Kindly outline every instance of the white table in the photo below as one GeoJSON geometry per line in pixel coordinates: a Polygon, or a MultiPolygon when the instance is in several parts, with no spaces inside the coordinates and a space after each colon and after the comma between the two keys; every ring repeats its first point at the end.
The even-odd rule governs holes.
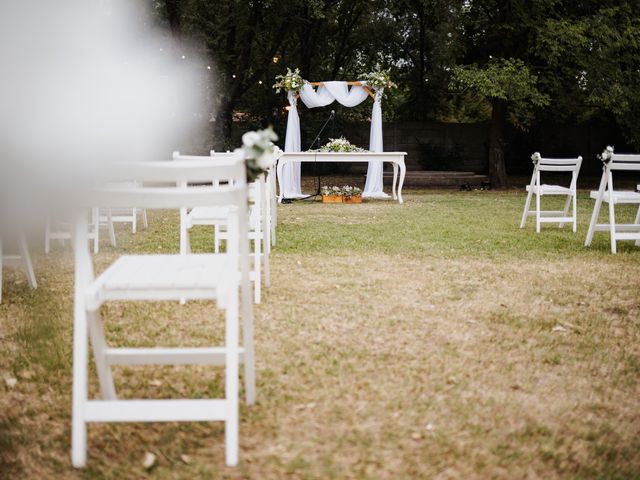
{"type": "Polygon", "coordinates": [[[392,188],[393,200],[397,199],[400,204],[403,204],[402,193],[402,187],[405,179],[406,169],[404,158],[407,152],[284,152],[279,160],[277,167],[277,174],[279,190],[279,194],[278,198],[281,202],[283,197],[282,172],[283,166],[289,162],[333,162],[338,163],[361,162],[379,161],[392,163],[394,172],[392,188]]]}

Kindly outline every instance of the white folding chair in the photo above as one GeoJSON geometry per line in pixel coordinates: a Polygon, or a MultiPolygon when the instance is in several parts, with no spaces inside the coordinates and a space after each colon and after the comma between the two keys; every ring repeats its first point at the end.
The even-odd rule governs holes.
{"type": "MultiPolygon", "coordinates": [[[[143,226],[146,230],[148,226],[148,221],[146,209],[142,209],[135,207],[131,208],[123,209],[111,209],[105,215],[101,215],[100,222],[108,221],[108,214],[111,214],[111,223],[130,223],[133,234],[137,233],[138,217],[138,213],[140,213],[142,218],[143,226]]],[[[135,187],[135,182],[131,182],[135,187]]]]}
{"type": "Polygon", "coordinates": [[[243,294],[241,310],[239,306],[239,293],[248,283],[247,203],[246,174],[244,162],[222,165],[200,162],[151,162],[123,165],[119,177],[126,180],[176,185],[171,187],[104,187],[94,191],[90,203],[110,208],[150,208],[177,209],[206,205],[229,207],[229,241],[226,254],[210,254],[122,255],[99,276],[95,277],[87,245],[87,215],[79,215],[75,231],[75,288],[73,364],[72,464],[77,468],[86,464],[87,424],[91,422],[218,421],[225,421],[226,464],[232,466],[238,462],[238,377],[239,361],[244,360],[246,398],[249,405],[255,401],[251,304],[249,296],[243,294]],[[113,348],[107,345],[99,312],[100,306],[109,300],[176,300],[183,299],[212,300],[225,314],[225,342],[223,347],[191,348],[113,348]],[[117,400],[111,365],[134,364],[194,364],[225,365],[225,397],[221,399],[152,399],[117,400]],[[90,340],[102,398],[98,400],[88,399],[88,344],[90,340]],[[227,185],[215,186],[183,187],[189,182],[199,183],[206,182],[213,177],[228,179],[227,185]],[[238,344],[240,310],[243,318],[243,349],[238,344]]]}
{"type": "MultiPolygon", "coordinates": [[[[100,215],[100,209],[94,206],[91,210],[91,216],[90,229],[87,236],[88,240],[93,241],[93,249],[95,254],[99,253],[99,240],[101,228],[107,228],[111,246],[115,248],[116,244],[115,232],[112,218],[109,211],[105,216],[100,215]]],[[[72,235],[70,222],[62,220],[56,217],[49,216],[46,218],[45,235],[45,254],[50,254],[51,240],[57,240],[63,243],[67,240],[71,240],[72,235]]]]}
{"type": "MultiPolygon", "coordinates": [[[[264,175],[260,175],[256,180],[249,185],[249,201],[250,207],[248,237],[253,247],[250,251],[253,258],[253,267],[250,272],[250,278],[254,285],[254,302],[258,305],[261,301],[261,290],[262,272],[264,272],[265,286],[270,287],[270,265],[269,261],[270,249],[270,233],[267,224],[265,189],[266,191],[266,184],[264,175]]],[[[206,208],[196,208],[188,215],[187,228],[195,223],[202,224],[214,224],[214,252],[220,252],[221,241],[226,241],[228,236],[225,217],[213,218],[206,208]]]]}
{"type": "Polygon", "coordinates": [[[0,237],[0,304],[2,301],[2,293],[3,271],[4,266],[11,266],[21,268],[25,274],[29,285],[31,289],[37,288],[37,283],[25,235],[23,234],[18,234],[17,239],[17,244],[19,253],[15,255],[5,255],[3,249],[3,239],[1,234],[0,237]]]}
{"type": "Polygon", "coordinates": [[[541,158],[537,153],[531,157],[534,161],[534,169],[530,183],[526,188],[528,193],[521,221],[520,228],[524,228],[528,217],[535,215],[536,221],[536,232],[540,233],[540,223],[558,223],[561,229],[566,222],[571,222],[575,234],[577,225],[576,198],[577,180],[582,161],[582,157],[562,159],[541,158]],[[541,172],[571,172],[571,180],[569,186],[541,184],[541,172]],[[563,210],[541,210],[541,197],[546,195],[567,196],[563,210]],[[531,201],[534,193],[536,197],[535,209],[531,209],[531,201]],[[572,206],[572,214],[568,216],[570,206],[572,206]]]}
{"type": "MultiPolygon", "coordinates": [[[[264,272],[266,288],[270,286],[270,268],[269,261],[270,247],[265,202],[266,189],[264,175],[260,177],[249,185],[249,200],[250,208],[248,237],[252,244],[253,267],[250,273],[250,278],[254,286],[254,303],[259,304],[261,300],[261,290],[262,272],[264,272]]],[[[226,223],[227,213],[224,208],[207,206],[201,206],[190,210],[182,209],[181,214],[180,238],[181,252],[186,253],[191,251],[189,236],[189,230],[196,225],[206,225],[214,227],[214,252],[219,254],[221,241],[226,240],[226,223]]],[[[210,157],[181,155],[178,151],[173,153],[174,161],[195,160],[212,160],[216,162],[225,163],[231,161],[238,161],[239,155],[234,152],[219,153],[211,151],[210,157]]],[[[210,180],[215,184],[219,183],[220,179],[214,178],[210,180]]]]}
{"type": "Polygon", "coordinates": [[[640,246],[640,192],[634,191],[615,190],[613,182],[613,171],[633,171],[640,172],[640,154],[619,154],[613,153],[609,161],[605,161],[602,177],[598,191],[591,191],[590,197],[595,200],[594,208],[584,246],[590,246],[595,231],[610,231],[611,251],[614,255],[617,251],[617,241],[624,240],[636,240],[636,245],[640,246]],[[617,224],[615,218],[615,204],[638,204],[638,210],[633,224],[617,224]],[[603,202],[608,203],[609,223],[597,224],[601,207],[603,202]]]}
{"type": "Polygon", "coordinates": [[[276,175],[275,164],[267,171],[265,184],[266,184],[265,194],[266,198],[266,207],[267,229],[270,233],[270,238],[269,236],[270,243],[269,247],[276,245],[277,210],[278,201],[277,196],[276,175]]]}

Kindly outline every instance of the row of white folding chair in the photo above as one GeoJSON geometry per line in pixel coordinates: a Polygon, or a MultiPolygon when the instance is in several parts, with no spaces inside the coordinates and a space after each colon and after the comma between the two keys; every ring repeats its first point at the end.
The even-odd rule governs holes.
{"type": "MultiPolygon", "coordinates": [[[[264,176],[260,177],[249,185],[249,198],[250,210],[248,235],[252,245],[253,266],[250,277],[254,286],[254,303],[260,303],[261,299],[262,270],[264,272],[266,288],[270,286],[270,267],[269,263],[270,247],[269,222],[266,212],[266,188],[264,176]]],[[[182,208],[180,223],[180,252],[185,253],[190,251],[189,230],[196,225],[203,225],[214,226],[214,252],[218,254],[221,241],[225,239],[227,213],[224,208],[204,207],[197,207],[188,211],[182,208]]],[[[178,152],[173,152],[173,159],[177,161],[190,160],[194,161],[213,160],[221,163],[237,161],[240,157],[234,152],[219,153],[211,151],[209,157],[199,156],[182,155],[178,152]]],[[[211,179],[214,184],[218,183],[221,179],[211,179]]]]}
{"type": "Polygon", "coordinates": [[[111,209],[100,216],[101,223],[109,221],[107,216],[111,215],[111,223],[130,223],[133,234],[137,233],[137,221],[138,213],[140,213],[142,218],[144,228],[148,228],[148,221],[146,209],[134,208],[130,209],[111,209]]]}
{"type": "Polygon", "coordinates": [[[2,303],[3,270],[5,266],[9,266],[21,268],[25,274],[29,285],[31,289],[37,288],[37,283],[25,235],[22,232],[17,235],[17,241],[18,253],[14,255],[5,254],[3,247],[3,237],[0,233],[0,303],[2,303]]]}
{"type": "MultiPolygon", "coordinates": [[[[100,228],[107,228],[111,246],[116,248],[116,241],[115,232],[112,215],[108,210],[105,216],[101,215],[98,207],[91,208],[91,215],[90,230],[88,234],[88,240],[93,242],[93,250],[96,255],[99,251],[100,228]]],[[[57,240],[63,243],[71,239],[72,235],[71,228],[71,222],[63,220],[55,216],[48,216],[46,219],[45,234],[45,253],[49,255],[51,247],[51,240],[57,240]]]]}
{"type": "Polygon", "coordinates": [[[536,216],[536,232],[540,232],[540,223],[558,223],[561,229],[566,222],[571,222],[575,234],[577,225],[577,207],[576,203],[577,191],[577,180],[583,157],[579,156],[577,158],[555,159],[539,157],[534,163],[534,169],[530,183],[527,187],[528,193],[521,221],[520,228],[524,228],[528,216],[536,216]],[[541,184],[541,172],[552,172],[557,173],[562,172],[571,173],[571,179],[569,186],[541,184]],[[542,210],[541,199],[544,195],[567,196],[563,210],[542,210]],[[535,193],[535,208],[531,210],[531,200],[535,193]],[[570,206],[572,206],[572,214],[568,215],[570,206]]]}
{"type": "MultiPolygon", "coordinates": [[[[263,210],[265,230],[271,236],[265,237],[265,243],[264,247],[265,251],[270,251],[270,248],[276,244],[277,210],[277,195],[276,191],[277,185],[275,170],[275,165],[272,165],[266,173],[264,179],[265,188],[263,190],[265,201],[263,210]]],[[[210,154],[213,159],[217,159],[224,160],[236,154],[233,152],[216,152],[212,150],[210,154]]]]}
{"type": "MultiPolygon", "coordinates": [[[[266,288],[270,286],[270,261],[269,235],[266,225],[265,203],[264,195],[265,183],[264,176],[262,175],[250,184],[248,193],[250,209],[248,235],[253,247],[251,256],[253,257],[253,267],[250,278],[254,283],[254,302],[258,305],[261,301],[261,280],[263,271],[266,288]]],[[[196,209],[189,213],[193,216],[188,215],[189,220],[188,229],[192,221],[199,224],[208,224],[214,226],[214,252],[218,253],[222,242],[227,240],[228,235],[226,221],[226,216],[200,207],[200,212],[196,209]]]]}
{"type": "MultiPolygon", "coordinates": [[[[255,280],[261,278],[260,265],[262,259],[262,269],[264,273],[265,286],[270,288],[270,259],[271,245],[275,238],[275,227],[274,216],[277,211],[274,204],[277,200],[273,188],[273,167],[265,174],[261,175],[253,182],[249,186],[250,215],[249,222],[249,237],[253,244],[254,268],[252,272],[252,278],[254,282],[254,302],[258,304],[261,300],[261,292],[260,281],[255,280]]],[[[226,240],[226,229],[223,218],[214,222],[214,251],[218,253],[222,241],[226,240]]],[[[211,157],[216,160],[225,160],[236,153],[221,153],[211,151],[211,157]]]]}
{"type": "Polygon", "coordinates": [[[589,246],[592,242],[594,233],[598,231],[606,231],[610,232],[611,252],[615,254],[617,250],[617,242],[621,240],[636,240],[636,245],[640,246],[640,192],[635,191],[615,190],[613,179],[613,172],[626,171],[640,172],[640,154],[621,154],[613,153],[611,159],[605,163],[599,189],[590,193],[590,198],[595,199],[595,203],[586,239],[585,246],[589,246]],[[631,204],[638,205],[638,210],[633,224],[620,224],[615,221],[615,208],[616,204],[631,204]],[[598,219],[601,207],[603,202],[608,204],[609,222],[598,224],[598,219]]]}
{"type": "Polygon", "coordinates": [[[152,162],[122,165],[118,172],[122,179],[175,185],[171,187],[105,187],[95,192],[89,203],[111,208],[134,207],[168,209],[192,208],[204,205],[227,207],[229,236],[226,254],[122,255],[96,278],[87,246],[87,215],[79,215],[75,231],[75,284],[72,435],[72,464],[81,468],[86,462],[87,422],[225,421],[226,464],[236,466],[238,459],[238,402],[239,360],[245,362],[245,384],[247,403],[255,402],[255,378],[253,358],[252,315],[248,277],[247,202],[246,171],[244,161],[222,165],[218,162],[152,162]],[[183,299],[211,300],[225,313],[225,343],[223,347],[195,348],[112,348],[107,345],[99,313],[100,305],[109,300],[176,300],[183,299]],[[138,364],[196,364],[225,365],[225,395],[224,399],[137,400],[117,400],[111,365],[138,364]],[[88,398],[88,343],[90,339],[102,398],[93,401],[88,398]],[[226,180],[226,185],[186,186],[192,182],[198,184],[209,182],[212,177],[226,180]],[[241,312],[243,321],[244,348],[239,347],[239,316],[241,312]],[[237,302],[241,295],[241,309],[237,302]]]}
{"type": "MultiPolygon", "coordinates": [[[[108,208],[104,215],[101,215],[100,222],[109,222],[110,224],[117,223],[131,223],[132,232],[133,234],[137,233],[137,221],[138,211],[140,211],[142,218],[144,228],[148,228],[148,222],[146,209],[142,209],[135,207],[131,208],[109,209],[108,208]]],[[[136,182],[119,182],[121,187],[132,187],[136,186],[136,182]]],[[[109,186],[117,187],[119,185],[113,184],[109,186]]]]}

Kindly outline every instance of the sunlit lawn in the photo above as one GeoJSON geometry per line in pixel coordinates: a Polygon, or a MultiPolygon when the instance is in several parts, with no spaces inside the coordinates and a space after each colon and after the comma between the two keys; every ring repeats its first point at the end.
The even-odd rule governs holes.
{"type": "MultiPolygon", "coordinates": [[[[69,462],[71,369],[72,257],[68,249],[57,248],[52,256],[34,255],[40,288],[30,292],[20,273],[6,273],[0,316],[0,374],[18,379],[17,386],[0,385],[0,477],[15,478],[297,478],[640,478],[640,249],[631,242],[620,242],[617,255],[610,255],[608,236],[599,232],[590,248],[583,246],[593,202],[585,191],[580,194],[578,233],[546,224],[538,235],[531,218],[525,231],[518,228],[524,200],[523,192],[406,191],[404,205],[384,200],[355,205],[325,205],[314,201],[279,206],[278,241],[272,256],[272,285],[255,311],[259,403],[241,409],[241,465],[234,469],[224,467],[223,426],[218,423],[91,425],[87,470],[74,472],[69,462]],[[141,464],[146,451],[157,455],[157,465],[148,473],[141,464]]],[[[222,340],[221,317],[205,303],[115,304],[104,309],[109,339],[117,345],[200,344],[222,340]]],[[[215,368],[117,368],[116,384],[124,398],[217,395],[222,391],[222,371],[215,368]]],[[[104,245],[95,262],[99,271],[122,251],[178,251],[177,213],[152,212],[149,229],[134,236],[121,227],[117,250],[104,245]]],[[[206,250],[212,242],[209,230],[195,232],[194,247],[206,250]]],[[[632,220],[636,210],[622,205],[618,218],[632,220]]]]}

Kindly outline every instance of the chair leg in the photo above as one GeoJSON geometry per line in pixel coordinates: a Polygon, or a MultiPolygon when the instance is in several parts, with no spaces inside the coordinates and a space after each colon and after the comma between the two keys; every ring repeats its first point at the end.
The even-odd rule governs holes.
{"type": "Polygon", "coordinates": [[[187,219],[187,214],[186,209],[182,208],[180,211],[180,254],[186,254],[188,250],[187,249],[187,244],[189,233],[186,225],[187,219]]]}
{"type": "Polygon", "coordinates": [[[253,242],[254,244],[254,251],[253,255],[254,259],[254,273],[255,277],[254,290],[254,302],[259,305],[261,301],[261,260],[260,249],[261,243],[258,236],[256,236],[253,242]]]}
{"type": "Polygon", "coordinates": [[[2,235],[0,235],[0,304],[2,303],[2,299],[3,281],[3,250],[2,239],[2,235]]]}
{"type": "Polygon", "coordinates": [[[576,233],[577,229],[577,192],[573,192],[572,198],[573,210],[573,233],[576,233]]]}
{"type": "MultiPolygon", "coordinates": [[[[186,227],[184,221],[181,221],[180,228],[180,253],[183,254],[191,253],[189,230],[186,227]]],[[[178,302],[182,305],[186,305],[186,298],[181,298],[178,302]]]]}
{"type": "Polygon", "coordinates": [[[599,215],[602,202],[602,200],[599,196],[596,201],[592,215],[585,242],[585,246],[590,246],[592,242],[593,237],[597,223],[599,215]]]}
{"type": "Polygon", "coordinates": [[[532,179],[530,183],[529,190],[527,193],[527,196],[523,213],[520,226],[521,229],[525,227],[526,222],[530,208],[534,187],[534,181],[535,177],[532,177],[532,179]]]}
{"type": "Polygon", "coordinates": [[[88,397],[88,371],[87,367],[88,357],[88,346],[86,313],[83,305],[76,300],[74,322],[73,347],[73,376],[72,399],[72,465],[77,468],[85,467],[86,462],[87,436],[87,427],[83,414],[88,397]]]}
{"type": "Polygon", "coordinates": [[[238,379],[239,369],[238,340],[239,336],[238,325],[238,295],[231,295],[226,311],[225,334],[226,355],[225,382],[225,393],[227,408],[227,415],[225,421],[225,444],[226,448],[225,457],[227,466],[236,466],[238,462],[239,425],[238,404],[238,379]]]}
{"type": "Polygon", "coordinates": [[[32,261],[30,256],[26,239],[24,234],[20,234],[18,241],[21,259],[23,263],[23,268],[26,275],[29,284],[31,289],[37,288],[37,283],[33,267],[32,261]]]}
{"type": "Polygon", "coordinates": [[[92,312],[87,314],[88,320],[88,326],[94,357],[96,368],[101,390],[102,398],[106,400],[116,400],[116,393],[111,368],[106,358],[106,352],[107,346],[104,334],[103,323],[98,312],[92,312]]]}
{"type": "MultiPolygon", "coordinates": [[[[565,200],[565,205],[563,209],[563,217],[566,217],[568,213],[570,205],[571,205],[572,195],[568,195],[566,201],[565,200]]],[[[560,222],[559,224],[559,228],[563,228],[565,224],[565,222],[560,222]]]]}
{"type": "MultiPolygon", "coordinates": [[[[635,222],[634,223],[640,227],[640,206],[639,206],[635,220],[635,222]]],[[[635,243],[636,246],[640,246],[640,239],[637,239],[635,243]]]]}
{"type": "Polygon", "coordinates": [[[536,194],[536,233],[540,233],[540,197],[539,188],[536,194]]]}
{"type": "Polygon", "coordinates": [[[116,246],[116,239],[115,234],[114,223],[112,219],[112,213],[110,209],[107,212],[107,225],[110,241],[111,246],[115,248],[116,246]]]}
{"type": "Polygon", "coordinates": [[[133,234],[137,233],[137,209],[134,207],[132,210],[132,232],[133,234]]]}
{"type": "Polygon", "coordinates": [[[270,254],[269,235],[269,231],[264,231],[262,237],[264,241],[263,264],[265,280],[265,287],[268,288],[271,286],[270,281],[270,254]]]}
{"type": "Polygon", "coordinates": [[[611,250],[612,254],[616,254],[617,252],[616,238],[615,219],[614,202],[610,200],[609,205],[609,216],[610,230],[611,250]]]}
{"type": "Polygon", "coordinates": [[[143,208],[142,210],[142,214],[143,226],[145,229],[148,228],[148,222],[147,213],[146,209],[143,208]]]}
{"type": "Polygon", "coordinates": [[[250,296],[250,289],[242,287],[241,291],[243,328],[244,364],[244,374],[246,401],[247,405],[254,405],[256,396],[255,377],[254,343],[253,338],[253,315],[252,304],[250,296]]]}
{"type": "Polygon", "coordinates": [[[220,249],[220,228],[218,224],[214,224],[214,253],[219,253],[220,249]]]}
{"type": "Polygon", "coordinates": [[[92,218],[94,238],[93,237],[94,243],[94,254],[99,254],[99,208],[92,208],[92,218]]]}

